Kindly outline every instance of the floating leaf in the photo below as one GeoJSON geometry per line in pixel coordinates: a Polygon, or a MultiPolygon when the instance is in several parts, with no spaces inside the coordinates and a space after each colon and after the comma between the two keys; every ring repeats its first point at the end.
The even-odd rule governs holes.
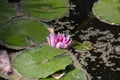
{"type": "MultiPolygon", "coordinates": [[[[87,80],[87,78],[84,73],[77,69],[75,69],[67,73],[61,78],[58,80],[87,80]]],[[[45,79],[38,79],[41,80],[56,80],[52,78],[47,78],[45,79]]]]}
{"type": "Polygon", "coordinates": [[[23,7],[28,15],[38,18],[44,19],[49,20],[47,19],[51,20],[55,18],[58,18],[64,16],[68,11],[68,0],[23,0],[23,7]]]}
{"type": "Polygon", "coordinates": [[[59,80],[87,80],[87,78],[84,73],[77,69],[75,69],[73,70],[68,73],[63,77],[59,80]]]}
{"type": "Polygon", "coordinates": [[[14,68],[22,75],[29,78],[45,78],[54,73],[60,70],[64,70],[66,66],[72,63],[72,61],[70,57],[71,56],[61,54],[65,52],[64,51],[60,49],[53,48],[51,47],[45,46],[41,48],[34,48],[27,50],[23,51],[20,55],[17,56],[13,62],[14,68]]]}
{"type": "Polygon", "coordinates": [[[0,0],[0,23],[4,22],[5,20],[13,16],[15,12],[13,7],[12,4],[8,3],[7,0],[0,0]]]}
{"type": "Polygon", "coordinates": [[[46,39],[47,35],[47,28],[45,28],[43,24],[36,21],[32,20],[28,18],[24,19],[20,19],[13,21],[10,22],[5,24],[1,27],[0,28],[0,40],[1,42],[10,46],[16,47],[18,48],[23,47],[27,47],[33,44],[33,43],[38,44],[46,39]]]}
{"type": "Polygon", "coordinates": [[[93,44],[87,41],[82,42],[84,43],[77,42],[76,45],[77,46],[74,46],[76,49],[84,51],[82,50],[92,50],[93,49],[92,45],[93,44]]]}
{"type": "Polygon", "coordinates": [[[99,1],[95,3],[93,9],[93,11],[96,17],[100,19],[101,21],[111,24],[120,25],[120,1],[118,0],[97,0],[99,1]]]}

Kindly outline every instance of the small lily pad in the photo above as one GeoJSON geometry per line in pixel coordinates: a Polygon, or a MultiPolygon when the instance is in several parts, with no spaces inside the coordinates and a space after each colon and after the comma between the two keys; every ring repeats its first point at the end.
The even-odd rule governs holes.
{"type": "Polygon", "coordinates": [[[24,19],[20,19],[13,21],[3,24],[0,28],[0,40],[1,42],[10,46],[13,46],[10,48],[19,48],[31,46],[33,44],[39,44],[45,40],[48,34],[48,31],[46,27],[41,23],[34,20],[28,19],[30,18],[26,18],[24,19]]]}
{"type": "Polygon", "coordinates": [[[97,18],[104,22],[114,25],[120,25],[120,1],[118,0],[97,0],[99,1],[95,3],[93,8],[93,12],[97,18]]]}
{"type": "MultiPolygon", "coordinates": [[[[63,77],[58,80],[87,80],[87,78],[85,74],[81,71],[77,69],[74,69],[64,75],[63,77]]],[[[45,79],[38,79],[41,80],[56,80],[52,78],[47,78],[45,79]]]]}
{"type": "Polygon", "coordinates": [[[60,79],[61,80],[87,80],[87,78],[85,74],[81,71],[77,69],[74,69],[72,70],[65,75],[65,76],[60,79]]]}
{"type": "Polygon", "coordinates": [[[38,78],[36,79],[41,78],[45,78],[54,73],[60,70],[64,70],[66,67],[68,65],[72,63],[72,61],[70,57],[71,56],[61,54],[65,52],[64,51],[60,49],[57,49],[52,47],[46,46],[41,47],[43,48],[34,48],[23,51],[20,55],[17,56],[13,62],[13,65],[14,67],[18,72],[19,73],[23,76],[29,78],[36,78],[34,79],[38,78]]]}
{"type": "Polygon", "coordinates": [[[87,41],[82,42],[84,43],[76,42],[76,45],[74,47],[78,50],[84,51],[87,50],[92,50],[93,48],[92,43],[91,43],[87,41]]]}
{"type": "Polygon", "coordinates": [[[51,20],[55,18],[59,18],[65,15],[66,13],[67,15],[68,9],[68,0],[23,0],[23,8],[26,13],[30,16],[37,18],[48,20],[51,20]]]}

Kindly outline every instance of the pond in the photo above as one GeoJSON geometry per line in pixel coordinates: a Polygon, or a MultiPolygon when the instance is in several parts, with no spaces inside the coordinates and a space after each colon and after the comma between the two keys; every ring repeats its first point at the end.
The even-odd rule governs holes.
{"type": "MultiPolygon", "coordinates": [[[[93,49],[88,51],[79,51],[75,49],[71,49],[71,50],[73,54],[76,58],[79,63],[80,66],[85,70],[91,79],[92,80],[120,80],[119,73],[120,75],[120,26],[111,25],[106,23],[102,22],[98,19],[92,14],[92,9],[93,3],[97,1],[98,0],[69,0],[70,6],[71,4],[69,15],[64,16],[66,17],[61,18],[58,20],[53,20],[46,23],[52,26],[54,26],[55,32],[61,32],[66,34],[70,34],[75,41],[82,42],[87,41],[91,43],[92,43],[93,49]]],[[[13,50],[5,47],[1,45],[1,49],[5,49],[9,51],[7,52],[16,52],[16,50],[13,50]]],[[[2,78],[0,79],[1,80],[2,80],[2,78]]]]}
{"type": "MultiPolygon", "coordinates": [[[[82,16],[89,15],[86,13],[90,13],[92,5],[95,0],[77,0],[75,1],[77,2],[73,1],[73,4],[76,4],[75,11],[72,12],[75,13],[76,13],[76,20],[74,17],[75,23],[72,25],[76,25],[79,24],[78,27],[77,29],[76,27],[76,31],[78,31],[77,35],[74,36],[75,39],[79,41],[89,41],[93,43],[94,49],[92,51],[88,52],[78,53],[80,52],[75,52],[75,54],[81,65],[86,69],[88,73],[91,77],[92,80],[120,80],[119,73],[120,75],[120,62],[119,64],[120,59],[120,55],[117,55],[115,51],[115,47],[118,46],[120,46],[120,26],[112,26],[102,22],[95,18],[89,21],[88,19],[88,23],[83,21],[86,21],[85,17],[82,16]],[[82,17],[83,23],[79,22],[81,19],[80,17],[82,17]],[[79,17],[77,17],[78,15],[79,17]]],[[[75,31],[74,29],[73,31],[75,31]]],[[[119,49],[120,51],[120,48],[119,49]]]]}

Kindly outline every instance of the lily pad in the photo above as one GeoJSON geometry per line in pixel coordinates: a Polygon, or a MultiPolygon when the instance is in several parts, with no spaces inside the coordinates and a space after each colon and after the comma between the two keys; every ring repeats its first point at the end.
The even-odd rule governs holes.
{"type": "Polygon", "coordinates": [[[0,23],[4,22],[6,20],[14,15],[15,11],[11,3],[7,2],[7,0],[0,0],[0,23]]]}
{"type": "MultiPolygon", "coordinates": [[[[83,72],[77,69],[73,69],[73,70],[67,73],[61,78],[58,80],[87,80],[87,78],[83,72]]],[[[56,80],[53,78],[47,78],[45,79],[38,79],[41,80],[56,80]]]]}
{"type": "Polygon", "coordinates": [[[87,80],[87,78],[83,72],[77,69],[75,69],[73,70],[68,73],[63,77],[59,80],[87,80]]]}
{"type": "Polygon", "coordinates": [[[110,24],[116,25],[120,25],[120,1],[118,0],[97,0],[99,1],[95,3],[93,9],[93,11],[96,17],[102,21],[110,24]]]}
{"type": "Polygon", "coordinates": [[[83,51],[88,50],[92,50],[93,48],[92,43],[91,43],[87,41],[82,42],[84,43],[76,42],[76,45],[74,47],[79,50],[83,51]]]}
{"type": "Polygon", "coordinates": [[[42,42],[46,39],[47,35],[47,31],[48,33],[46,26],[45,28],[43,24],[36,21],[32,20],[28,18],[25,19],[20,19],[13,21],[10,22],[3,25],[2,26],[1,28],[0,26],[0,42],[4,44],[8,44],[7,45],[12,47],[10,48],[19,48],[26,47],[30,46],[34,44],[38,44],[42,42]]]}
{"type": "Polygon", "coordinates": [[[25,10],[27,14],[33,17],[47,20],[51,20],[55,18],[59,18],[65,15],[66,13],[67,15],[68,9],[68,0],[23,0],[23,4],[24,12],[25,10]]]}
{"type": "Polygon", "coordinates": [[[70,57],[71,56],[61,54],[65,52],[64,51],[60,49],[57,49],[52,47],[46,46],[41,47],[43,48],[34,48],[23,51],[20,55],[17,56],[13,62],[13,65],[14,67],[18,72],[19,73],[23,76],[29,78],[34,78],[36,79],[41,78],[45,78],[54,73],[60,70],[64,70],[66,67],[68,65],[72,63],[72,61],[70,57]]]}

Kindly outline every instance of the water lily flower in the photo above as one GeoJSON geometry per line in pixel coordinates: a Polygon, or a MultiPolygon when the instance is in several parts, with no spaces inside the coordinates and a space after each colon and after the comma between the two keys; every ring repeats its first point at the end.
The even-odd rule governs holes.
{"type": "Polygon", "coordinates": [[[70,39],[70,35],[65,36],[64,34],[60,33],[57,34],[57,35],[54,33],[50,33],[49,37],[47,37],[48,44],[53,47],[59,48],[63,49],[68,47],[68,44],[69,46],[72,41],[72,39],[70,39]]]}

